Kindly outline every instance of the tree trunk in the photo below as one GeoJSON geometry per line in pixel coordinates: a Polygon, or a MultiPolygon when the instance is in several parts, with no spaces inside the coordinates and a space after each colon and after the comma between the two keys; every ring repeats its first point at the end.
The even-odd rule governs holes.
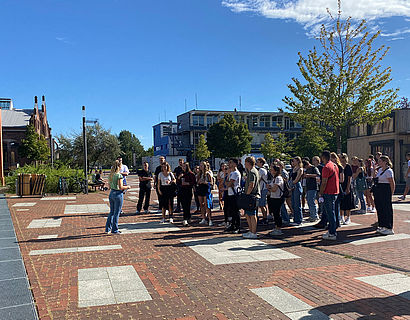
{"type": "Polygon", "coordinates": [[[339,127],[338,126],[335,130],[336,145],[337,149],[337,153],[338,155],[342,153],[342,149],[341,132],[341,128],[339,127]]]}

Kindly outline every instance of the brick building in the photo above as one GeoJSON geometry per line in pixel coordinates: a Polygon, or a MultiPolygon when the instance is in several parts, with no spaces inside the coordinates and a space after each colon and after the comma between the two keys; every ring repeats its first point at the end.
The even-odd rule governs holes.
{"type": "Polygon", "coordinates": [[[4,170],[9,170],[14,169],[18,166],[23,166],[28,160],[19,155],[18,151],[21,141],[25,137],[25,133],[28,125],[32,124],[34,127],[37,133],[45,137],[48,142],[51,151],[50,158],[54,152],[54,140],[52,139],[51,132],[47,119],[47,113],[45,99],[43,95],[41,107],[40,110],[38,106],[37,95],[34,99],[34,108],[30,109],[18,109],[14,108],[12,102],[10,108],[2,108],[2,122],[3,144],[4,170]]]}

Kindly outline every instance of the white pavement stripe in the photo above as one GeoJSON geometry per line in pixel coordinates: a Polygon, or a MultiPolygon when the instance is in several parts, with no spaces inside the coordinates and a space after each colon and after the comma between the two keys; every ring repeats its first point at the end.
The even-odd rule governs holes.
{"type": "Polygon", "coordinates": [[[72,214],[91,213],[102,213],[109,212],[110,210],[109,206],[106,204],[82,204],[80,205],[66,205],[65,208],[64,214],[72,214]]]}
{"type": "Polygon", "coordinates": [[[78,307],[85,307],[106,305],[132,302],[147,301],[152,299],[149,293],[132,265],[123,266],[82,269],[78,269],[78,307]]]}
{"type": "Polygon", "coordinates": [[[404,274],[398,273],[392,273],[386,274],[373,276],[369,276],[354,278],[357,280],[364,282],[368,284],[379,288],[386,291],[403,297],[410,300],[410,277],[404,274]]]}
{"type": "Polygon", "coordinates": [[[23,211],[28,211],[31,209],[17,209],[15,210],[20,212],[23,211]]]}
{"type": "Polygon", "coordinates": [[[348,239],[344,242],[350,243],[354,245],[360,245],[377,243],[391,241],[401,240],[410,239],[410,235],[408,234],[395,234],[393,235],[384,236],[382,235],[376,235],[373,237],[362,239],[354,240],[350,240],[348,239]]]}
{"type": "Polygon", "coordinates": [[[67,197],[49,197],[41,198],[42,201],[47,201],[47,200],[51,201],[60,200],[76,200],[76,197],[74,196],[69,196],[67,197]]]}
{"type": "Polygon", "coordinates": [[[122,245],[107,245],[105,246],[97,246],[83,247],[61,248],[52,249],[36,250],[31,250],[29,254],[30,255],[40,255],[53,254],[66,253],[79,252],[96,251],[111,250],[122,249],[122,245]]]}
{"type": "Polygon", "coordinates": [[[119,225],[119,229],[123,234],[140,233],[154,233],[158,232],[177,231],[181,229],[177,227],[176,227],[172,224],[161,224],[157,222],[149,222],[145,223],[135,223],[121,224],[119,225]]]}
{"type": "Polygon", "coordinates": [[[108,198],[104,198],[103,201],[108,202],[109,202],[109,199],[108,198]]]}
{"type": "Polygon", "coordinates": [[[61,225],[62,219],[60,218],[58,219],[33,219],[27,228],[51,228],[60,227],[61,225]]]}
{"type": "Polygon", "coordinates": [[[393,209],[398,210],[406,211],[410,212],[410,203],[401,203],[399,204],[393,204],[393,209]]]}
{"type": "Polygon", "coordinates": [[[289,259],[296,259],[300,257],[281,249],[276,248],[261,241],[250,239],[245,239],[241,237],[221,237],[217,238],[186,240],[181,241],[212,264],[216,265],[251,262],[270,261],[289,259]]]}
{"type": "Polygon", "coordinates": [[[138,197],[134,196],[128,196],[128,199],[131,200],[138,200],[138,197]]]}
{"type": "Polygon", "coordinates": [[[25,203],[17,203],[12,206],[14,207],[30,207],[36,205],[36,202],[28,203],[29,202],[25,203]]]}
{"type": "Polygon", "coordinates": [[[58,235],[56,234],[54,235],[40,235],[39,234],[38,239],[53,239],[58,238],[58,235]]]}
{"type": "Polygon", "coordinates": [[[311,319],[320,320],[326,320],[330,319],[327,315],[313,308],[313,307],[289,293],[278,287],[277,286],[262,288],[252,289],[250,290],[268,303],[291,319],[304,319],[304,317],[311,319]]]}
{"type": "Polygon", "coordinates": [[[410,223],[410,220],[406,220],[403,222],[410,223]]]}

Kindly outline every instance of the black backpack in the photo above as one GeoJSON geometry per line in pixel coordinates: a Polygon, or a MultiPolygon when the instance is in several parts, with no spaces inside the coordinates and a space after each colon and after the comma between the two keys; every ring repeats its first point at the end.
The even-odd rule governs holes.
{"type": "Polygon", "coordinates": [[[284,199],[289,198],[291,195],[291,188],[290,188],[288,180],[283,179],[284,183],[283,184],[283,188],[282,190],[279,186],[279,190],[280,189],[282,193],[281,198],[284,199]]]}

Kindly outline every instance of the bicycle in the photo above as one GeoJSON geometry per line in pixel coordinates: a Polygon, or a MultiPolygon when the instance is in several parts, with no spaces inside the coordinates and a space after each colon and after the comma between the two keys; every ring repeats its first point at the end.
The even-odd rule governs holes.
{"type": "Polygon", "coordinates": [[[68,194],[69,189],[68,188],[67,182],[65,177],[59,177],[58,188],[58,194],[63,195],[68,194]]]}
{"type": "Polygon", "coordinates": [[[72,184],[72,188],[73,192],[78,193],[82,192],[83,193],[85,194],[89,192],[87,192],[88,187],[85,179],[81,179],[77,177],[78,178],[75,178],[72,184]]]}

